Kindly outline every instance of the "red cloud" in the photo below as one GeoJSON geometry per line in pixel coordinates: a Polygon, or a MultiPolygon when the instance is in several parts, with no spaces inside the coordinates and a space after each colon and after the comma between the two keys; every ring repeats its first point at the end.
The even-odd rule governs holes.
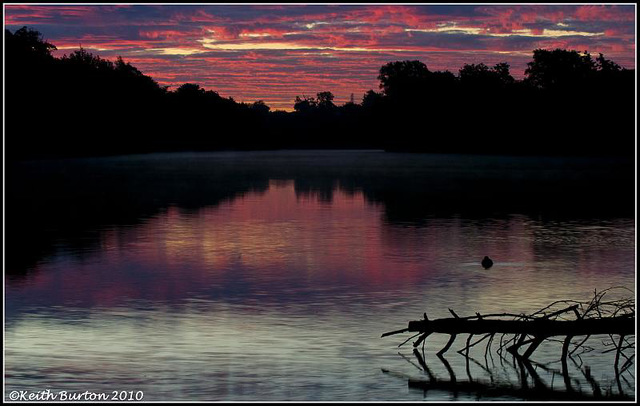
{"type": "Polygon", "coordinates": [[[138,31],[141,38],[156,40],[179,40],[185,38],[192,37],[196,37],[201,38],[203,34],[203,29],[199,28],[195,30],[189,30],[169,29],[165,30],[151,29],[145,29],[138,31]]]}
{"type": "Polygon", "coordinates": [[[232,40],[237,39],[242,31],[238,26],[230,25],[217,25],[213,26],[208,24],[207,29],[213,31],[214,35],[217,39],[228,40],[232,40]]]}
{"type": "Polygon", "coordinates": [[[587,5],[589,6],[580,6],[575,10],[574,17],[581,21],[635,21],[635,16],[632,7],[628,9],[611,6],[587,5]]]}

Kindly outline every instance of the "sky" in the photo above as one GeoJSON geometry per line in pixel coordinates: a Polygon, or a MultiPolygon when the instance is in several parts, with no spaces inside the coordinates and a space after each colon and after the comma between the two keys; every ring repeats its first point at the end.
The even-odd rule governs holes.
{"type": "Polygon", "coordinates": [[[601,53],[626,68],[635,68],[635,5],[381,5],[289,5],[54,5],[4,4],[5,28],[13,31],[25,25],[41,32],[46,40],[57,46],[56,57],[71,53],[81,47],[101,57],[112,60],[119,56],[162,84],[174,89],[184,83],[194,83],[240,102],[263,101],[273,109],[292,111],[295,96],[313,96],[322,91],[332,91],[337,105],[348,101],[352,94],[357,103],[368,89],[378,90],[377,72],[384,63],[401,60],[421,60],[431,70],[449,70],[455,73],[466,63],[510,63],[513,77],[521,78],[534,49],[572,49],[590,52],[594,57],[601,53]]]}

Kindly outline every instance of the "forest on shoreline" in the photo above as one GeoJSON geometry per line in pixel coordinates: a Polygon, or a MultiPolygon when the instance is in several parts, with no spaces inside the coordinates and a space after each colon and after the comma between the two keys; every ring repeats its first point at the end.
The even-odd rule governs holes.
{"type": "Polygon", "coordinates": [[[331,91],[318,92],[316,97],[295,97],[293,112],[273,111],[263,102],[239,103],[193,83],[185,83],[173,91],[161,85],[119,57],[114,63],[82,49],[58,58],[51,55],[56,46],[43,40],[40,32],[24,27],[13,33],[5,29],[5,142],[7,159],[89,156],[169,151],[368,148],[413,152],[536,155],[597,155],[633,157],[635,153],[635,70],[621,67],[601,54],[594,59],[587,51],[535,49],[522,80],[514,79],[506,62],[491,67],[484,64],[465,64],[457,73],[430,70],[420,61],[396,61],[385,64],[379,71],[380,88],[364,94],[361,101],[336,105],[331,91]]]}

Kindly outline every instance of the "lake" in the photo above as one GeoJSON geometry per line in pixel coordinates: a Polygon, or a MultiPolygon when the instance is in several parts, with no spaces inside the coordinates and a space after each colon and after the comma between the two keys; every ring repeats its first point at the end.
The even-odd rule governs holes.
{"type": "MultiPolygon", "coordinates": [[[[597,291],[616,286],[610,296],[635,296],[635,162],[611,158],[516,157],[385,153],[381,151],[269,151],[161,154],[15,162],[7,163],[6,185],[5,334],[5,399],[12,390],[85,392],[142,391],[146,400],[275,401],[279,400],[400,401],[498,400],[523,399],[512,391],[488,391],[485,396],[473,391],[438,389],[425,391],[409,387],[409,380],[428,379],[410,344],[397,348],[410,334],[379,338],[383,332],[404,328],[411,319],[451,317],[448,308],[463,316],[479,313],[531,313],[557,300],[590,300],[597,291]],[[489,270],[479,266],[485,254],[495,262],[489,270]]],[[[615,380],[613,352],[604,353],[607,337],[596,336],[586,343],[594,349],[581,355],[578,363],[569,362],[572,389],[567,389],[559,372],[561,343],[544,343],[533,355],[540,378],[561,397],[569,390],[590,394],[592,387],[583,373],[587,365],[603,392],[635,394],[635,378],[627,373],[615,380]]],[[[449,339],[436,333],[427,340],[423,361],[438,378],[486,382],[486,386],[521,385],[518,366],[495,355],[486,360],[482,345],[472,349],[473,362],[454,351],[464,346],[466,337],[458,337],[444,364],[434,355],[449,339]]]]}

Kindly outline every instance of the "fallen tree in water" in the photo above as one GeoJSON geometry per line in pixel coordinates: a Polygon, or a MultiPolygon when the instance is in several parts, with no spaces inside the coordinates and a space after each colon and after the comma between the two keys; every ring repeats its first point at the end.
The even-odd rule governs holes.
{"type": "Polygon", "coordinates": [[[504,350],[527,360],[545,340],[560,336],[564,337],[561,359],[565,369],[567,357],[583,347],[588,338],[593,335],[608,335],[614,348],[605,352],[616,350],[615,369],[618,375],[620,358],[626,358],[621,370],[627,369],[632,363],[634,356],[626,356],[625,350],[634,348],[634,343],[628,342],[628,337],[635,335],[635,301],[631,298],[603,301],[604,297],[615,287],[600,292],[594,291],[594,298],[588,302],[580,302],[568,300],[557,301],[531,314],[514,314],[506,313],[482,315],[478,312],[475,316],[460,317],[452,309],[448,309],[453,317],[430,320],[425,312],[422,320],[410,321],[407,328],[382,334],[382,337],[408,332],[417,333],[398,346],[404,345],[413,338],[420,336],[413,344],[414,348],[424,344],[427,337],[434,333],[449,334],[450,338],[446,345],[437,354],[441,355],[448,351],[459,334],[468,334],[465,347],[458,352],[468,356],[469,349],[486,340],[485,356],[489,351],[496,335],[500,335],[499,354],[504,350]],[[580,336],[587,337],[574,344],[574,348],[570,351],[572,340],[580,336]],[[483,335],[476,342],[471,342],[474,335],[483,335]],[[523,354],[518,351],[525,346],[523,354]],[[559,306],[565,306],[556,311],[559,306]],[[616,341],[613,336],[619,336],[616,341]]]}

